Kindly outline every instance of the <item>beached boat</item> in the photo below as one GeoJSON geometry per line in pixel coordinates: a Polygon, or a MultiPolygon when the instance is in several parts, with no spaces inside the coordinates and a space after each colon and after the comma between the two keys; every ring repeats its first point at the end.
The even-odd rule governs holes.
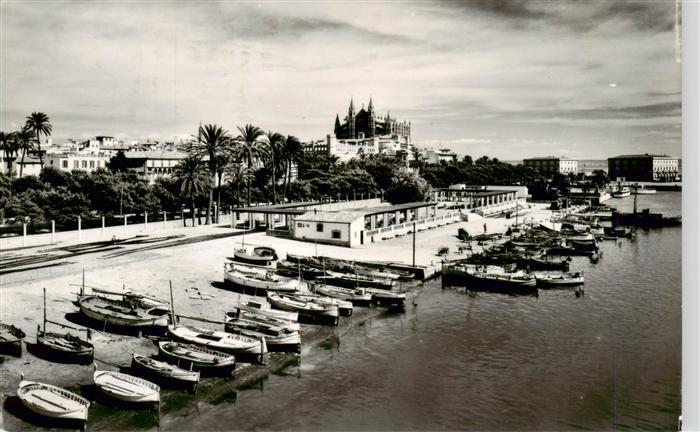
{"type": "Polygon", "coordinates": [[[388,290],[372,288],[364,288],[365,292],[371,294],[373,302],[379,305],[394,306],[404,306],[406,299],[406,294],[398,292],[388,290]]]}
{"type": "Polygon", "coordinates": [[[235,307],[239,309],[252,312],[270,317],[284,320],[292,322],[298,322],[299,316],[297,312],[277,309],[272,308],[272,306],[266,299],[254,298],[244,298],[240,299],[235,307]]]}
{"type": "MultiPolygon", "coordinates": [[[[43,329],[39,324],[37,330],[36,343],[38,348],[46,354],[62,361],[88,364],[92,362],[94,353],[94,347],[90,342],[70,333],[49,332],[45,330],[48,322],[68,328],[73,328],[62,324],[49,321],[46,317],[46,290],[44,287],[44,320],[43,329]]],[[[87,329],[88,340],[90,337],[90,330],[87,329]]]]}
{"type": "Polygon", "coordinates": [[[379,279],[363,276],[340,273],[335,272],[331,272],[329,276],[324,276],[317,278],[318,281],[327,284],[341,287],[354,288],[359,286],[391,290],[396,284],[395,280],[387,279],[379,279]]]}
{"type": "Polygon", "coordinates": [[[134,353],[132,357],[131,369],[140,375],[170,387],[184,387],[191,391],[195,391],[200,379],[200,373],[196,371],[184,369],[163,361],[158,360],[145,356],[134,353]]]}
{"type": "Polygon", "coordinates": [[[224,331],[220,331],[182,325],[172,325],[168,327],[169,335],[173,338],[184,342],[206,347],[215,350],[233,354],[240,358],[253,359],[261,363],[267,362],[267,349],[265,340],[242,335],[228,333],[224,331]]]}
{"type": "Polygon", "coordinates": [[[469,287],[480,288],[497,291],[529,293],[536,292],[536,281],[533,276],[520,272],[516,273],[502,272],[486,269],[480,266],[458,265],[447,267],[443,269],[443,277],[447,280],[466,283],[469,287]]]}
{"type": "Polygon", "coordinates": [[[239,262],[258,265],[267,266],[278,259],[277,255],[274,249],[269,247],[255,247],[251,250],[243,248],[234,251],[234,260],[239,262]]]}
{"type": "Polygon", "coordinates": [[[339,316],[351,316],[355,307],[351,301],[330,297],[323,295],[311,293],[298,293],[293,296],[302,301],[309,301],[314,302],[326,307],[337,307],[338,309],[339,316]]]}
{"type": "Polygon", "coordinates": [[[160,308],[169,310],[170,306],[168,302],[151,295],[132,291],[125,291],[121,292],[115,291],[92,287],[91,290],[94,293],[107,295],[127,299],[137,303],[139,307],[148,309],[151,308],[160,308]]]}
{"type": "Polygon", "coordinates": [[[246,308],[234,308],[234,310],[226,313],[226,318],[238,318],[266,325],[284,328],[290,331],[300,331],[301,327],[298,321],[294,321],[268,316],[246,308]]]}
{"type": "Polygon", "coordinates": [[[49,384],[29,381],[22,379],[17,390],[17,395],[23,405],[33,412],[42,416],[56,419],[81,422],[83,423],[87,422],[90,403],[87,399],[69,391],[49,384]]]}
{"type": "Polygon", "coordinates": [[[170,363],[177,365],[182,368],[190,368],[204,372],[232,371],[235,367],[235,358],[233,355],[191,344],[182,343],[171,341],[162,341],[158,343],[160,355],[170,363]]]}
{"type": "Polygon", "coordinates": [[[21,355],[22,349],[22,342],[25,337],[25,333],[20,329],[13,325],[0,322],[0,353],[9,353],[19,355],[21,355]]]}
{"type": "Polygon", "coordinates": [[[294,278],[300,277],[305,280],[309,280],[329,274],[322,269],[321,269],[304,264],[296,263],[289,261],[279,261],[276,266],[276,270],[279,275],[294,278]]]}
{"type": "Polygon", "coordinates": [[[266,292],[271,291],[294,292],[298,290],[300,284],[297,279],[284,278],[276,274],[269,270],[261,269],[245,269],[233,263],[225,263],[224,274],[225,281],[245,290],[250,290],[266,292]]]}
{"type": "Polygon", "coordinates": [[[573,273],[566,273],[558,275],[540,275],[536,276],[537,286],[565,286],[580,285],[584,283],[584,276],[578,272],[573,273]]]}
{"type": "Polygon", "coordinates": [[[300,352],[301,344],[301,338],[299,330],[290,330],[285,327],[266,324],[256,321],[251,321],[235,317],[231,317],[227,314],[225,326],[225,331],[234,334],[238,334],[251,337],[260,338],[264,338],[268,348],[271,351],[287,351],[300,352]]]}
{"type": "Polygon", "coordinates": [[[372,294],[367,292],[362,288],[346,288],[322,284],[311,284],[311,290],[315,293],[352,302],[353,305],[364,306],[368,305],[372,299],[372,294]]]}
{"type": "Polygon", "coordinates": [[[282,310],[297,312],[301,317],[305,317],[314,320],[318,320],[329,321],[337,325],[338,321],[339,313],[338,307],[333,305],[322,305],[314,301],[309,300],[287,295],[280,293],[268,292],[267,298],[271,305],[282,310]]]}
{"type": "Polygon", "coordinates": [[[150,403],[159,404],[160,400],[160,387],[153,383],[144,379],[123,373],[114,371],[100,370],[95,370],[93,377],[94,384],[103,392],[109,396],[121,401],[135,403],[150,403]]]}
{"type": "Polygon", "coordinates": [[[140,301],[133,301],[130,297],[125,297],[121,300],[113,299],[104,296],[88,295],[81,295],[78,300],[78,304],[81,312],[88,317],[113,326],[138,328],[157,327],[164,327],[168,325],[169,321],[169,308],[164,308],[161,306],[144,307],[140,301]]]}

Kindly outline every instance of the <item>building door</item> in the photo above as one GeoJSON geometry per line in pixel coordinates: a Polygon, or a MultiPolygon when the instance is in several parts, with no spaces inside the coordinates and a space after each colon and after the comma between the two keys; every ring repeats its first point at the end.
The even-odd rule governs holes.
{"type": "Polygon", "coordinates": [[[364,230],[361,230],[360,233],[360,242],[362,246],[364,243],[364,230]]]}

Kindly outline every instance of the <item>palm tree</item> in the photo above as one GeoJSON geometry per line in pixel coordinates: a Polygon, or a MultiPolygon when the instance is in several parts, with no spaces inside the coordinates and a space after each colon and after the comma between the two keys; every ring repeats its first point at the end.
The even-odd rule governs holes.
{"type": "MultiPolygon", "coordinates": [[[[203,192],[207,190],[211,184],[211,179],[205,165],[200,157],[194,154],[189,154],[174,167],[173,176],[179,184],[181,193],[184,198],[190,197],[191,204],[192,226],[195,227],[195,198],[203,192]]],[[[182,223],[186,226],[184,218],[182,223]]]]}
{"type": "Polygon", "coordinates": [[[292,135],[288,135],[285,140],[284,147],[285,170],[284,189],[285,197],[288,193],[288,187],[291,182],[291,170],[292,164],[296,163],[298,165],[303,159],[304,154],[302,145],[299,139],[292,135]]]}
{"type": "Polygon", "coordinates": [[[213,190],[216,186],[216,178],[218,171],[218,163],[220,160],[219,156],[223,154],[228,142],[228,132],[220,126],[213,124],[208,124],[204,126],[200,126],[197,137],[197,141],[191,146],[190,150],[201,158],[207,157],[207,164],[211,177],[210,181],[212,184],[209,190],[208,206],[206,211],[205,224],[210,224],[211,209],[213,206],[213,190]]]}
{"type": "Polygon", "coordinates": [[[239,206],[241,201],[240,196],[240,185],[245,182],[246,184],[252,180],[254,176],[252,171],[240,162],[234,162],[229,164],[225,168],[225,173],[228,178],[229,184],[236,184],[236,205],[239,206]]]}
{"type": "Polygon", "coordinates": [[[12,175],[13,167],[13,163],[17,156],[19,152],[19,148],[18,141],[16,138],[16,132],[8,133],[0,132],[0,150],[2,150],[4,154],[3,158],[7,161],[7,173],[10,177],[12,175]]]}
{"type": "Polygon", "coordinates": [[[22,177],[24,165],[24,160],[27,153],[35,149],[35,144],[33,131],[26,126],[20,130],[14,133],[16,144],[19,150],[21,150],[21,154],[20,171],[19,176],[22,177]]]}
{"type": "Polygon", "coordinates": [[[411,153],[413,157],[413,159],[411,162],[412,167],[417,169],[419,174],[420,174],[423,163],[423,158],[420,151],[417,146],[412,146],[411,149],[411,153]]]}
{"type": "Polygon", "coordinates": [[[37,152],[38,150],[41,169],[43,169],[43,155],[41,151],[41,133],[47,137],[51,135],[52,129],[52,125],[48,122],[50,121],[49,116],[41,112],[34,112],[26,118],[26,127],[33,131],[36,137],[37,143],[37,152]]]}
{"type": "Polygon", "coordinates": [[[265,134],[267,141],[268,151],[267,155],[271,166],[272,176],[273,205],[277,203],[276,186],[276,170],[281,161],[282,157],[281,157],[284,150],[285,139],[283,135],[275,132],[270,131],[265,134]]]}
{"type": "MultiPolygon", "coordinates": [[[[253,163],[257,160],[263,160],[267,154],[267,148],[259,141],[260,137],[264,134],[261,129],[248,123],[243,127],[237,127],[240,133],[239,137],[240,141],[234,151],[236,159],[246,163],[249,169],[252,170],[253,163]]],[[[251,189],[250,185],[251,179],[247,179],[247,205],[250,206],[251,202],[251,189]]]]}

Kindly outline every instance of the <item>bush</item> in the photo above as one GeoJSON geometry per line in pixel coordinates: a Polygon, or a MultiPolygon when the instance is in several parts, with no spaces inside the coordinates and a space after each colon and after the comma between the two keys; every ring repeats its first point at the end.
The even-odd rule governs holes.
{"type": "Polygon", "coordinates": [[[438,249],[438,253],[436,253],[440,256],[444,256],[448,254],[449,252],[449,247],[443,246],[438,249]]]}
{"type": "Polygon", "coordinates": [[[457,236],[459,240],[464,241],[469,241],[471,240],[471,236],[464,228],[460,228],[459,227],[457,236]]]}

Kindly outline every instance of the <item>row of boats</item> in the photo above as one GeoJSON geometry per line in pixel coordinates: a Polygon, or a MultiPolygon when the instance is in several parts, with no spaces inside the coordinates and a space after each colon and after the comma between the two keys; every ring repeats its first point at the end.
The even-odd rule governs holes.
{"type": "MultiPolygon", "coordinates": [[[[256,247],[252,252],[237,251],[233,261],[225,266],[225,280],[241,288],[252,289],[258,297],[242,296],[221,321],[201,320],[223,326],[215,329],[180,323],[181,319],[194,318],[176,315],[172,298],[167,302],[151,295],[128,291],[116,291],[94,288],[88,294],[84,280],[74,303],[84,317],[96,324],[95,328],[161,332],[165,336],[158,341],[158,354],[150,356],[134,352],[129,366],[117,371],[96,370],[93,379],[95,385],[114,399],[132,403],[159,403],[161,387],[195,392],[202,376],[231,376],[239,361],[266,364],[270,351],[286,351],[299,352],[301,348],[301,322],[337,324],[339,317],[351,315],[354,307],[375,304],[403,306],[407,295],[394,289],[397,282],[409,279],[412,274],[399,270],[391,270],[380,265],[363,265],[325,258],[290,256],[278,263],[275,251],[256,247]],[[292,268],[296,268],[296,278],[292,277],[292,268]]],[[[48,359],[69,363],[87,364],[94,362],[95,352],[90,329],[83,329],[48,320],[46,314],[46,290],[44,290],[44,324],[38,326],[34,353],[48,359]],[[62,327],[59,331],[47,331],[47,323],[62,327]]],[[[86,423],[90,402],[82,396],[53,385],[21,379],[18,389],[18,397],[29,410],[46,417],[86,423]]],[[[6,323],[0,323],[0,348],[22,355],[22,342],[26,336],[21,329],[6,323]]]]}

